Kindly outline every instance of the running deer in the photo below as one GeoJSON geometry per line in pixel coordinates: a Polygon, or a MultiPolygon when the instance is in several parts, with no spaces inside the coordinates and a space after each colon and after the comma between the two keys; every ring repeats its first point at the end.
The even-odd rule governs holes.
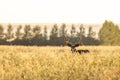
{"type": "Polygon", "coordinates": [[[82,43],[80,39],[79,39],[78,43],[73,44],[71,43],[70,42],[68,37],[65,37],[65,41],[68,47],[69,46],[71,49],[72,53],[78,52],[79,54],[84,53],[89,53],[90,51],[86,49],[87,50],[76,50],[76,47],[80,46],[81,44],[82,46],[82,43]]]}

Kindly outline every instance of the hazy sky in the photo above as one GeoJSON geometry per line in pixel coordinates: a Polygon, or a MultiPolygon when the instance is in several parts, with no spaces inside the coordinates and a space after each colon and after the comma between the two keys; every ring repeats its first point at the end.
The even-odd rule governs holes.
{"type": "Polygon", "coordinates": [[[64,23],[62,22],[69,23],[103,23],[105,19],[110,20],[111,20],[115,22],[116,23],[120,23],[120,0],[0,0],[0,22],[20,23],[55,23],[64,23]]]}

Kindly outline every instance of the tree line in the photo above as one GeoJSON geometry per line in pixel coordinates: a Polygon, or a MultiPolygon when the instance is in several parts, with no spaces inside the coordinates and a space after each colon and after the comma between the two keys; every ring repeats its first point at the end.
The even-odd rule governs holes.
{"type": "Polygon", "coordinates": [[[77,29],[76,31],[76,28],[73,23],[69,28],[70,28],[69,32],[66,28],[66,24],[63,23],[61,26],[59,26],[56,24],[54,24],[50,32],[50,34],[48,37],[48,27],[50,27],[45,25],[43,28],[43,32],[42,33],[42,29],[40,25],[37,25],[33,27],[30,25],[26,25],[23,27],[22,25],[18,25],[16,30],[14,29],[15,27],[13,25],[9,24],[8,25],[6,30],[8,31],[5,32],[4,26],[0,25],[0,44],[3,45],[31,45],[44,46],[48,45],[57,46],[62,46],[66,45],[64,38],[67,36],[70,38],[71,42],[76,43],[74,42],[78,42],[78,40],[82,40],[80,41],[83,42],[84,45],[97,45],[99,44],[99,40],[95,39],[95,32],[92,31],[92,27],[90,25],[87,36],[84,35],[86,35],[86,31],[83,25],[81,24],[78,31],[77,29]]]}
{"type": "Polygon", "coordinates": [[[82,24],[78,27],[80,28],[76,28],[74,24],[73,23],[70,27],[69,25],[70,30],[67,30],[66,25],[64,22],[61,26],[59,26],[56,24],[53,25],[51,31],[50,30],[50,35],[48,36],[48,26],[45,25],[43,28],[43,33],[40,25],[38,25],[34,26],[34,27],[30,25],[26,25],[23,27],[22,25],[18,25],[16,31],[14,28],[16,27],[12,26],[14,25],[8,24],[6,31],[6,33],[4,27],[5,26],[0,25],[0,45],[24,45],[28,46],[32,45],[41,46],[48,46],[46,45],[55,46],[62,46],[66,45],[64,37],[68,36],[70,40],[70,42],[75,43],[81,41],[83,45],[120,45],[120,30],[117,24],[116,26],[112,21],[108,21],[106,20],[103,24],[101,29],[100,30],[98,35],[98,39],[95,38],[96,34],[97,35],[95,31],[94,32],[92,26],[89,27],[88,30],[88,32],[83,25],[82,24]],[[87,31],[88,33],[86,34],[87,31]]]}

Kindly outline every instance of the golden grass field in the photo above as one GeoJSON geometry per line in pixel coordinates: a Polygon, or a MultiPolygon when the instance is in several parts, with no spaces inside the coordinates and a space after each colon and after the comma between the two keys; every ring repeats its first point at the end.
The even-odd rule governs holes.
{"type": "Polygon", "coordinates": [[[90,53],[88,54],[72,54],[69,47],[52,47],[48,46],[44,47],[31,46],[2,46],[1,44],[0,49],[0,80],[120,80],[120,47],[118,46],[84,46],[76,48],[79,49],[86,49],[90,50],[90,53]]]}

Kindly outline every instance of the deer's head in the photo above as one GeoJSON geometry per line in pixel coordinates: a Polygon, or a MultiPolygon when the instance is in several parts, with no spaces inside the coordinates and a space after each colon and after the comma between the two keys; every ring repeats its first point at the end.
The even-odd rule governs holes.
{"type": "Polygon", "coordinates": [[[79,40],[77,43],[73,44],[70,42],[68,37],[65,37],[65,41],[67,45],[67,46],[71,47],[71,50],[72,52],[76,52],[76,47],[79,47],[77,46],[82,45],[80,39],[79,40]]]}

